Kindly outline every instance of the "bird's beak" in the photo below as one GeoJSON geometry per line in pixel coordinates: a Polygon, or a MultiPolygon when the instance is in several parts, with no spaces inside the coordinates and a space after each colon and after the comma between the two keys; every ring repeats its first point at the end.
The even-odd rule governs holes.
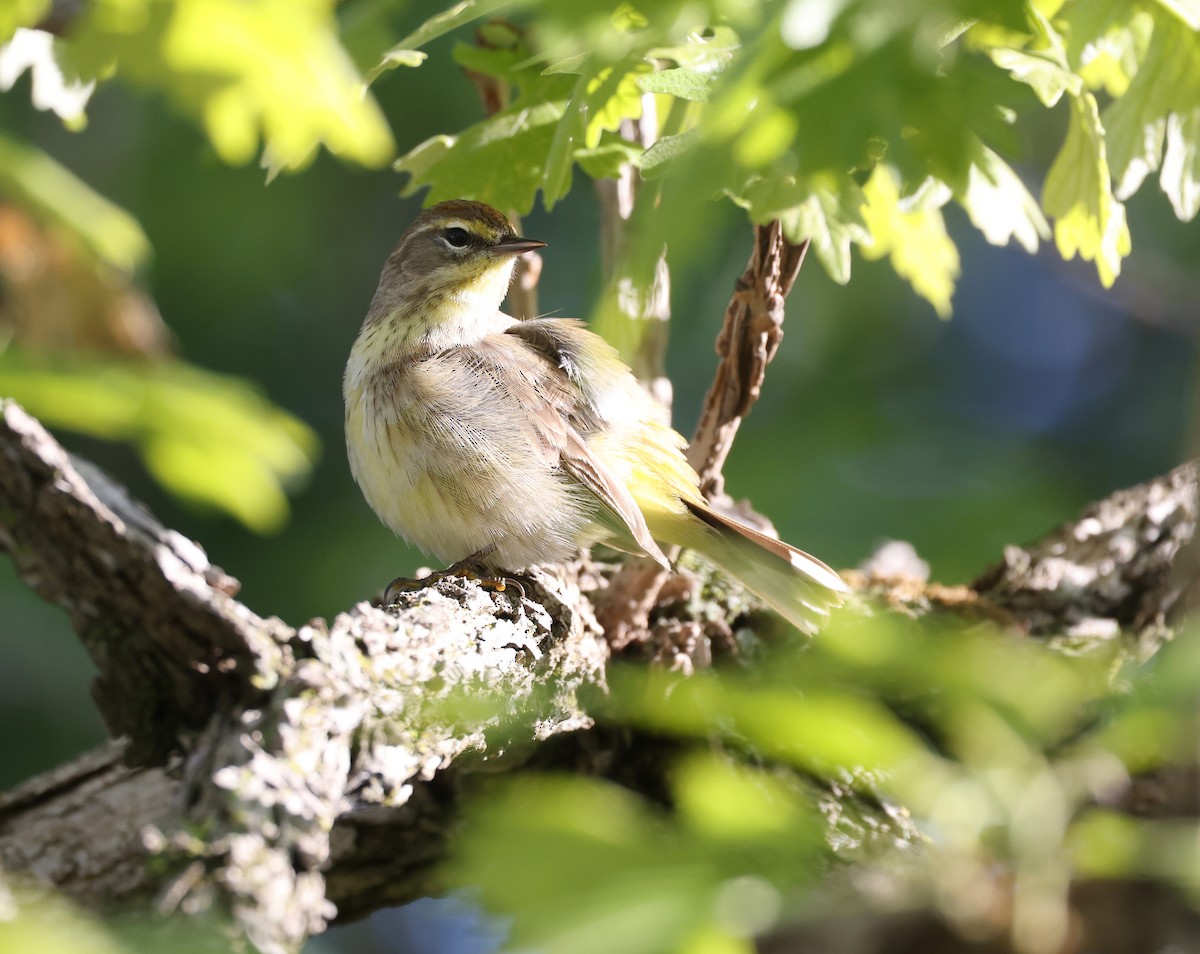
{"type": "Polygon", "coordinates": [[[490,252],[499,255],[515,255],[546,246],[545,242],[538,240],[519,237],[513,237],[503,238],[499,243],[491,247],[490,252]]]}

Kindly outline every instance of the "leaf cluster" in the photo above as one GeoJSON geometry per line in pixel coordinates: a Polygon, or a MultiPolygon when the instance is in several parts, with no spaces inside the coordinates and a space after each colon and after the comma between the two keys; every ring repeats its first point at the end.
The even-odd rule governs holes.
{"type": "MultiPolygon", "coordinates": [[[[1104,0],[941,0],[931,3],[872,0],[689,3],[660,0],[611,8],[598,4],[519,3],[529,26],[504,56],[459,43],[455,58],[510,84],[516,93],[509,107],[458,133],[444,133],[410,150],[395,167],[409,176],[406,192],[428,187],[430,202],[460,194],[524,213],[540,192],[548,209],[568,193],[575,165],[593,177],[612,175],[627,160],[656,185],[652,200],[665,224],[653,230],[653,241],[676,236],[699,200],[727,195],[757,224],[779,218],[792,242],[808,240],[830,276],[847,282],[854,245],[868,258],[886,258],[941,315],[948,315],[960,259],[944,225],[942,208],[955,201],[993,245],[1016,241],[1032,253],[1052,232],[1061,254],[1093,260],[1104,285],[1113,283],[1131,246],[1123,203],[1154,170],[1180,219],[1194,218],[1200,198],[1197,162],[1200,56],[1197,13],[1185,4],[1104,0]],[[1036,197],[1007,159],[1019,150],[1019,120],[1066,99],[1066,137],[1036,197]],[[640,118],[653,105],[658,138],[647,149],[616,134],[621,120],[640,118]]],[[[391,50],[384,65],[419,65],[419,47],[456,28],[494,14],[502,5],[467,1],[432,19],[391,50]]]]}

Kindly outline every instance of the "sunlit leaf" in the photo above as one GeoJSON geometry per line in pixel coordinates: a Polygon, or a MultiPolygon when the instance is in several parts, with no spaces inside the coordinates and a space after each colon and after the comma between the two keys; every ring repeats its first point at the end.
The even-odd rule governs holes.
{"type": "Polygon", "coordinates": [[[273,169],[296,170],[307,164],[321,145],[340,156],[372,168],[385,164],[395,151],[391,133],[374,99],[364,93],[363,80],[339,41],[332,0],[255,0],[181,0],[169,5],[146,0],[95,0],[75,22],[63,48],[73,66],[87,76],[102,75],[113,68],[130,83],[163,91],[176,106],[202,124],[216,152],[228,163],[246,163],[262,148],[264,163],[273,169]]]}
{"type": "Polygon", "coordinates": [[[1103,89],[1116,99],[1123,96],[1145,53],[1153,25],[1153,17],[1122,0],[1074,0],[1060,17],[1070,41],[1068,55],[1072,66],[1090,89],[1103,89]]]}
{"type": "Polygon", "coordinates": [[[753,176],[731,196],[736,203],[746,208],[753,223],[762,224],[778,219],[788,239],[796,244],[809,239],[812,249],[831,278],[842,284],[849,282],[851,267],[851,245],[871,242],[862,214],[866,196],[850,176],[818,176],[805,183],[798,183],[794,178],[776,176],[753,176]]]}
{"type": "Polygon", "coordinates": [[[1005,245],[1014,240],[1032,254],[1038,249],[1039,241],[1050,238],[1050,228],[1036,200],[1025,187],[1015,172],[994,152],[981,144],[978,160],[970,168],[966,192],[958,198],[974,224],[992,245],[1005,245]]]}
{"type": "Polygon", "coordinates": [[[897,274],[909,281],[916,292],[932,304],[941,318],[949,317],[951,310],[951,299],[960,269],[960,262],[956,246],[948,234],[939,208],[930,206],[907,209],[901,197],[899,176],[885,164],[879,164],[862,190],[867,201],[863,208],[863,220],[873,242],[863,248],[865,257],[875,259],[888,256],[897,274]]]}
{"type": "Polygon", "coordinates": [[[1120,270],[1122,260],[1130,251],[1130,238],[1123,205],[1113,196],[1103,132],[1093,94],[1085,91],[1080,97],[1071,97],[1071,116],[1066,139],[1047,176],[1043,193],[1043,204],[1046,212],[1055,218],[1054,233],[1059,252],[1068,260],[1078,254],[1085,260],[1095,261],[1101,282],[1106,287],[1111,286],[1120,270]]]}
{"type": "MultiPolygon", "coordinates": [[[[1133,78],[1125,94],[1104,112],[1104,123],[1116,196],[1126,198],[1137,190],[1147,174],[1159,168],[1168,120],[1174,114],[1182,118],[1175,123],[1177,143],[1187,151],[1186,117],[1200,108],[1200,36],[1180,24],[1173,17],[1159,17],[1144,64],[1133,78]]],[[[1186,188],[1186,172],[1182,182],[1176,174],[1170,177],[1177,185],[1169,187],[1167,178],[1163,180],[1164,191],[1178,195],[1186,188]]],[[[1188,165],[1177,161],[1176,170],[1183,170],[1188,165]]],[[[1177,214],[1181,205],[1186,208],[1187,202],[1176,204],[1177,214]]],[[[1196,140],[1192,137],[1191,146],[1195,148],[1196,140]]]]}
{"type": "Polygon", "coordinates": [[[611,68],[604,68],[587,82],[587,121],[585,143],[587,148],[593,148],[598,145],[602,131],[617,131],[623,119],[637,119],[642,113],[641,90],[637,82],[639,77],[649,74],[651,67],[642,63],[623,63],[611,68]]]}
{"type": "Polygon", "coordinates": [[[1029,85],[1047,107],[1054,106],[1065,92],[1078,95],[1083,85],[1082,79],[1070,69],[1065,42],[1046,14],[1035,4],[1028,4],[1027,8],[1031,27],[1035,37],[1035,46],[1027,50],[1001,46],[990,50],[990,55],[997,65],[1009,71],[1013,78],[1029,85]]]}
{"type": "Polygon", "coordinates": [[[667,60],[676,63],[679,67],[702,73],[715,73],[725,68],[742,46],[741,39],[733,28],[727,24],[717,24],[704,34],[690,33],[671,46],[659,46],[647,51],[648,58],[654,60],[667,60]]]}
{"type": "Polygon", "coordinates": [[[52,0],[10,0],[0,7],[0,45],[7,43],[13,36],[17,29],[22,27],[31,28],[35,27],[51,9],[52,0]]]}
{"type": "Polygon", "coordinates": [[[55,39],[49,32],[20,28],[0,50],[0,91],[8,91],[27,68],[32,74],[31,100],[36,109],[53,111],[69,128],[79,129],[86,125],[84,110],[95,87],[95,82],[85,82],[65,76],[55,54],[55,39]]]}
{"type": "Polygon", "coordinates": [[[1046,54],[1009,49],[993,49],[990,55],[997,65],[1009,71],[1013,78],[1029,85],[1046,107],[1055,106],[1064,93],[1077,94],[1083,87],[1083,79],[1046,54]]]}
{"type": "Polygon", "coordinates": [[[1173,113],[1167,120],[1166,142],[1160,179],[1164,191],[1167,195],[1179,220],[1189,221],[1195,217],[1200,209],[1200,106],[1185,114],[1173,113]]]}
{"type": "Polygon", "coordinates": [[[558,124],[564,113],[566,98],[561,98],[529,106],[517,104],[473,126],[457,138],[438,136],[421,144],[395,164],[396,170],[410,175],[403,194],[410,194],[424,187],[430,187],[425,201],[431,203],[459,197],[480,200],[499,208],[511,208],[524,215],[531,209],[545,172],[547,158],[558,124]]]}

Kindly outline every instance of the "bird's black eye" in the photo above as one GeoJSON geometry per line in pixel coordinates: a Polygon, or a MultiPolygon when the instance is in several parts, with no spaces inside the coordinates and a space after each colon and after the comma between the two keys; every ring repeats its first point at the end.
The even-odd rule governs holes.
{"type": "Polygon", "coordinates": [[[445,230],[444,237],[448,245],[455,248],[463,248],[467,246],[470,239],[470,235],[466,229],[459,227],[452,227],[445,230]]]}

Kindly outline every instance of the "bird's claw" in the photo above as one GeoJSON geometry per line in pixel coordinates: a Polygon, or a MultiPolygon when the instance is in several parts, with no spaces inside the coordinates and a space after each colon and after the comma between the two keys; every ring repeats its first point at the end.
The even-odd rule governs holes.
{"type": "Polygon", "coordinates": [[[445,569],[435,571],[420,579],[397,577],[385,588],[381,605],[387,607],[395,604],[398,594],[417,591],[449,578],[458,577],[478,584],[485,589],[505,594],[510,586],[516,590],[519,600],[527,598],[524,586],[514,577],[493,572],[482,566],[478,561],[487,556],[495,547],[489,547],[453,564],[445,569]]]}

